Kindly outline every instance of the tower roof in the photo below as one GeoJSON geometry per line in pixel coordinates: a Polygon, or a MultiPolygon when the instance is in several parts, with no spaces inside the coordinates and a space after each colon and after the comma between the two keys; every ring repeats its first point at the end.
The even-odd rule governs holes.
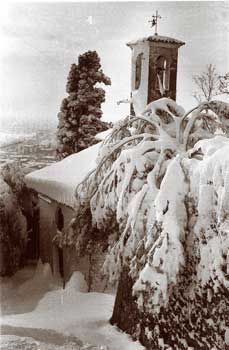
{"type": "Polygon", "coordinates": [[[186,44],[184,43],[186,42],[180,41],[180,40],[165,36],[157,35],[152,35],[154,36],[150,36],[146,37],[131,41],[128,44],[127,42],[127,46],[131,47],[141,42],[147,42],[145,41],[152,42],[156,42],[169,43],[178,45],[179,47],[186,44]]]}

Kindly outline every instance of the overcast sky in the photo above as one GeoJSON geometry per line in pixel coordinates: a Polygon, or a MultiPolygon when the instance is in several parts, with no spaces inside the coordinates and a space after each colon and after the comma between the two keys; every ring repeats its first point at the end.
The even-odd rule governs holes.
{"type": "Polygon", "coordinates": [[[117,106],[117,100],[129,97],[130,91],[131,49],[126,46],[127,41],[149,35],[153,33],[148,21],[157,8],[162,18],[159,24],[159,34],[173,37],[185,41],[186,45],[180,48],[178,66],[178,92],[177,101],[186,108],[193,106],[195,102],[192,96],[193,89],[192,82],[192,75],[204,70],[206,65],[210,63],[215,64],[220,74],[229,71],[229,11],[228,2],[197,2],[134,2],[50,3],[7,3],[0,5],[0,84],[1,122],[17,119],[57,121],[57,115],[62,98],[66,95],[65,89],[67,76],[71,63],[76,62],[78,55],[90,49],[95,50],[99,53],[104,72],[111,78],[112,86],[106,88],[106,102],[103,106],[104,120],[118,120],[130,110],[128,105],[117,106]]]}

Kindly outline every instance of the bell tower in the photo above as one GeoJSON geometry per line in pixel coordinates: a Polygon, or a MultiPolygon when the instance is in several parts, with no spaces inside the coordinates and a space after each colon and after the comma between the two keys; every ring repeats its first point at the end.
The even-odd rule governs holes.
{"type": "Polygon", "coordinates": [[[130,42],[126,45],[132,49],[131,88],[131,100],[135,113],[143,112],[147,104],[162,97],[168,97],[176,101],[177,68],[178,56],[178,49],[186,43],[170,37],[157,35],[157,31],[158,19],[161,18],[156,11],[156,15],[152,16],[152,27],[155,27],[155,34],[151,36],[140,39],[130,42]]]}

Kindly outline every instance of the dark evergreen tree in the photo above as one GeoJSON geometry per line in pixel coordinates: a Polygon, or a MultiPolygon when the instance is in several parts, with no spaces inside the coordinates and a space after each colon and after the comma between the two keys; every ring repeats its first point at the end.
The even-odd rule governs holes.
{"type": "Polygon", "coordinates": [[[94,136],[98,133],[109,128],[108,123],[100,121],[102,114],[101,105],[105,100],[105,90],[97,86],[97,83],[104,83],[106,86],[111,84],[110,78],[106,76],[101,68],[100,59],[96,51],[89,51],[79,56],[78,61],[78,65],[73,63],[68,76],[66,90],[69,96],[63,99],[58,117],[59,121],[57,136],[58,141],[57,148],[57,158],[62,159],[69,155],[80,151],[98,142],[94,136]]]}

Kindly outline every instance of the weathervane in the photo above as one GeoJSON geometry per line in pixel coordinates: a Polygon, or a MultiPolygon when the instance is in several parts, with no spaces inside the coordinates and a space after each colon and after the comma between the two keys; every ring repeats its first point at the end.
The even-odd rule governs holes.
{"type": "Polygon", "coordinates": [[[151,23],[151,27],[154,27],[155,25],[155,35],[158,35],[157,31],[158,19],[161,19],[161,16],[159,15],[157,9],[156,11],[156,15],[154,15],[152,16],[152,20],[151,20],[147,22],[151,23]]]}

